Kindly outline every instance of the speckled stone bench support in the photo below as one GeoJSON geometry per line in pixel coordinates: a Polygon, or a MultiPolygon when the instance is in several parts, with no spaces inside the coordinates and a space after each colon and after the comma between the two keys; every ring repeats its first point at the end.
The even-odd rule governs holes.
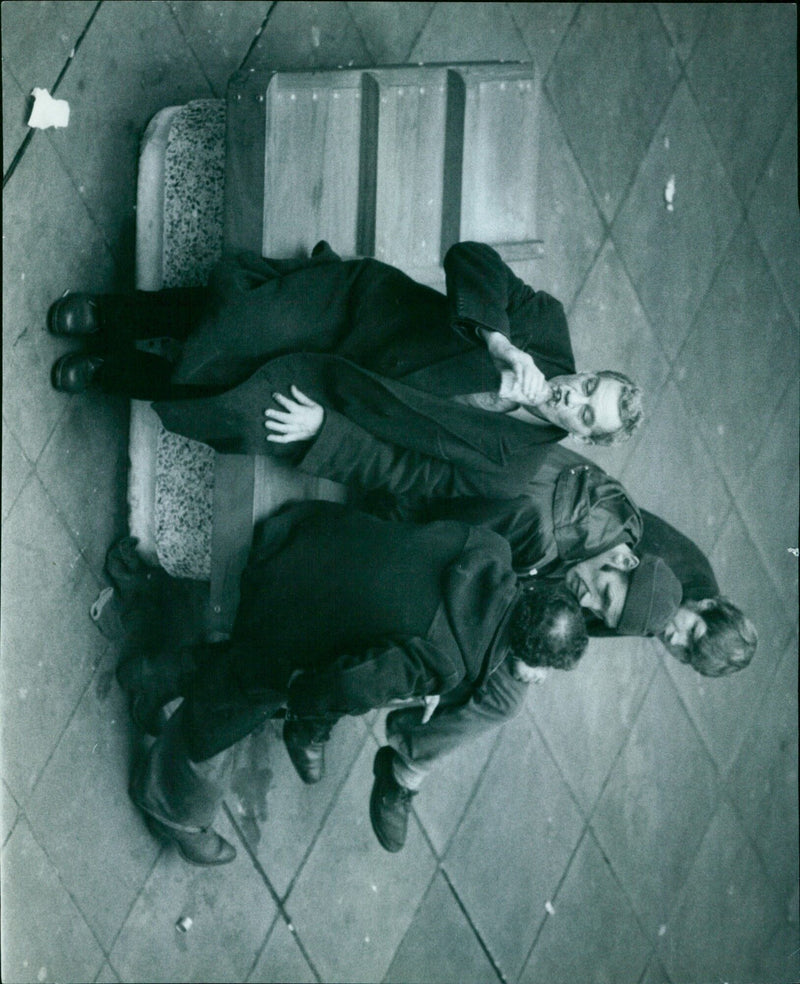
{"type": "MultiPolygon", "coordinates": [[[[236,608],[239,574],[248,550],[253,524],[287,501],[314,498],[343,500],[344,489],[332,482],[307,476],[266,457],[217,456],[209,447],[165,431],[149,404],[134,401],[130,414],[129,531],[139,539],[138,551],[148,562],[160,564],[172,576],[211,581],[211,633],[226,634],[236,608]]],[[[137,198],[137,286],[143,290],[204,284],[222,249],[224,172],[225,168],[225,102],[206,100],[161,110],[149,124],[142,143],[137,198]]]]}
{"type": "MultiPolygon", "coordinates": [[[[137,194],[137,288],[145,290],[206,284],[210,269],[221,255],[225,138],[225,105],[223,100],[204,100],[162,110],[150,122],[141,145],[137,194]]],[[[209,580],[211,572],[211,544],[213,517],[214,452],[208,447],[166,431],[148,403],[134,401],[131,411],[128,496],[130,532],[139,539],[139,553],[152,563],[158,563],[173,576],[209,580]]]]}

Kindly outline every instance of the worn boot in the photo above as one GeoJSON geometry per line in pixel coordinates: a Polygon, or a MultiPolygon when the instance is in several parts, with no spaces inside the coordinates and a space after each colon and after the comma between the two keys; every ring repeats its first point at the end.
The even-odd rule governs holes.
{"type": "Polygon", "coordinates": [[[185,861],[198,866],[216,866],[232,862],[236,856],[236,848],[211,827],[198,832],[187,832],[168,826],[147,814],[146,821],[148,828],[155,837],[164,842],[174,844],[185,861]]]}
{"type": "Polygon", "coordinates": [[[370,798],[370,817],[373,829],[382,847],[386,850],[393,853],[400,851],[405,844],[412,798],[416,795],[416,791],[410,790],[398,784],[394,777],[393,768],[394,750],[389,746],[383,746],[376,754],[373,766],[375,778],[370,798]]]}

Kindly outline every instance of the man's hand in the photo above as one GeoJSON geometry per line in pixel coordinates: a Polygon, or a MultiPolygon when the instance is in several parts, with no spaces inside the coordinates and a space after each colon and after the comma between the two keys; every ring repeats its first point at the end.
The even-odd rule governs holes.
{"type": "Polygon", "coordinates": [[[296,386],[292,385],[290,389],[294,400],[277,393],[273,394],[273,399],[285,410],[265,409],[265,429],[274,432],[268,435],[267,440],[279,443],[289,443],[313,438],[318,434],[324,419],[324,409],[300,391],[296,386]]]}
{"type": "Polygon", "coordinates": [[[503,333],[480,330],[486,342],[488,352],[500,374],[501,380],[498,396],[528,405],[538,405],[546,402],[552,395],[551,388],[529,354],[513,345],[503,333]]]}

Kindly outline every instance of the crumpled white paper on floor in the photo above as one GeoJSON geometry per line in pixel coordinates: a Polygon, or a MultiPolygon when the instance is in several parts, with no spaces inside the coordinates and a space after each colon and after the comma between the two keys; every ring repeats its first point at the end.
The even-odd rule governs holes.
{"type": "Polygon", "coordinates": [[[33,88],[32,92],[35,102],[27,125],[32,128],[45,129],[52,127],[61,128],[68,126],[70,110],[69,103],[65,100],[52,99],[47,89],[33,88]]]}

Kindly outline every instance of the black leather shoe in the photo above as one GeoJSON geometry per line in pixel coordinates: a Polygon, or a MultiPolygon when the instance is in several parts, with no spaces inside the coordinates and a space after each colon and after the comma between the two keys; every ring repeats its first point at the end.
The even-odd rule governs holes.
{"type": "Polygon", "coordinates": [[[92,295],[84,293],[72,293],[68,292],[52,304],[48,312],[47,321],[48,329],[52,334],[68,336],[82,336],[95,334],[101,329],[101,317],[96,298],[92,295]]]}
{"type": "Polygon", "coordinates": [[[190,833],[167,826],[148,814],[146,820],[149,831],[159,840],[174,844],[185,861],[196,866],[216,866],[232,862],[237,855],[236,848],[211,827],[196,833],[190,833]]]}
{"type": "Polygon", "coordinates": [[[417,793],[398,784],[394,778],[392,766],[395,753],[391,746],[383,746],[376,754],[373,766],[375,778],[371,794],[369,807],[372,826],[378,840],[384,849],[393,853],[400,851],[405,844],[412,799],[417,793]]]}
{"type": "Polygon", "coordinates": [[[324,749],[330,735],[330,727],[315,721],[286,717],[283,729],[283,737],[290,758],[303,783],[314,784],[321,780],[325,772],[324,749]]]}
{"type": "Polygon", "coordinates": [[[105,361],[100,357],[76,353],[68,353],[57,360],[52,369],[51,379],[53,387],[57,390],[68,393],[75,394],[84,392],[91,386],[99,369],[105,361]]]}

